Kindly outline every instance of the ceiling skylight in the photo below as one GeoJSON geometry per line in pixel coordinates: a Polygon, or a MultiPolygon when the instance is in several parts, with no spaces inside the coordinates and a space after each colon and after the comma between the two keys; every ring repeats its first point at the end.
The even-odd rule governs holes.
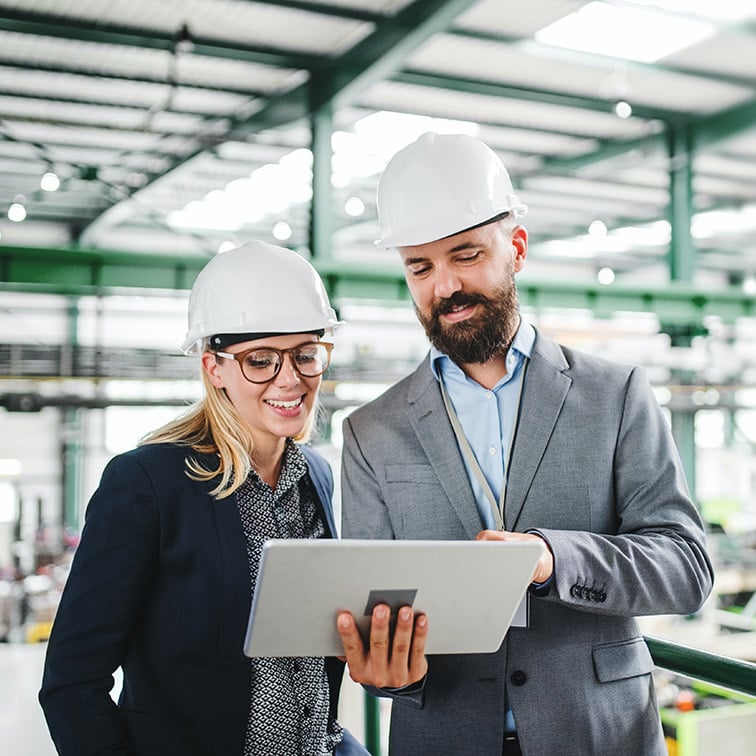
{"type": "Polygon", "coordinates": [[[536,33],[535,38],[539,43],[648,63],[654,62],[705,38],[714,32],[715,28],[706,22],[675,14],[669,14],[660,9],[647,9],[629,6],[616,6],[595,0],[536,33]]]}
{"type": "Polygon", "coordinates": [[[734,23],[743,21],[756,15],[756,10],[752,0],[718,0],[714,3],[710,0],[632,0],[633,4],[653,7],[666,10],[672,13],[697,17],[704,19],[709,19],[716,22],[727,22],[734,23]]]}

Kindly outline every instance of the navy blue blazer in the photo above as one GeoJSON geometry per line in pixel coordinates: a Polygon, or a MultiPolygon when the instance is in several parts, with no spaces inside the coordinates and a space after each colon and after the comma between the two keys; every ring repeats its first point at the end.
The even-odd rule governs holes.
{"type": "MultiPolygon", "coordinates": [[[[39,699],[55,744],[62,756],[101,754],[124,756],[226,756],[243,753],[250,692],[250,663],[242,649],[251,601],[245,538],[235,497],[216,500],[209,493],[214,484],[192,481],[185,473],[186,448],[164,444],[144,446],[111,459],[87,508],[86,521],[50,637],[39,699]],[[113,671],[122,666],[125,678],[118,706],[112,701],[113,671]]],[[[308,447],[300,447],[305,452],[330,538],[336,535],[331,503],[333,477],[325,460],[308,447]]],[[[336,659],[326,659],[332,692],[331,708],[335,716],[343,664],[336,659]]]]}

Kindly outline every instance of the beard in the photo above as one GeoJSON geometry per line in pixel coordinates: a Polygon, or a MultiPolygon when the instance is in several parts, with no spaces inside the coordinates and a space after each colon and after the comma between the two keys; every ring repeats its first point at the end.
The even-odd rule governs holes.
{"type": "Polygon", "coordinates": [[[519,323],[519,304],[514,277],[511,273],[507,280],[495,289],[491,297],[476,293],[455,292],[451,297],[434,302],[427,317],[422,314],[415,305],[416,314],[432,344],[457,364],[486,363],[496,355],[507,351],[519,323]],[[464,321],[444,325],[441,316],[452,311],[457,306],[480,305],[478,313],[464,321]]]}

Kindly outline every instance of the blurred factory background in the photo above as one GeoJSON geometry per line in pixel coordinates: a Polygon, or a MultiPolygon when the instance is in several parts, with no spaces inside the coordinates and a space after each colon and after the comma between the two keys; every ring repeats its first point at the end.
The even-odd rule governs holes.
{"type": "MultiPolygon", "coordinates": [[[[756,36],[754,0],[528,0],[128,0],[0,0],[0,642],[0,732],[35,732],[8,752],[14,756],[51,754],[34,700],[40,657],[90,496],[106,461],[197,398],[196,362],[180,354],[189,286],[209,257],[252,238],[289,246],[312,260],[324,277],[343,321],[323,390],[323,413],[317,441],[338,471],[341,419],[410,370],[424,355],[428,345],[412,311],[396,253],[376,250],[375,186],[388,157],[426,130],[478,135],[500,154],[529,213],[530,255],[518,282],[522,307],[534,324],[566,344],[645,367],[670,421],[696,501],[708,523],[717,572],[716,592],[698,617],[649,619],[648,633],[731,657],[756,662],[756,36]]],[[[682,756],[704,755],[707,736],[735,756],[756,738],[756,703],[723,697],[714,728],[702,718],[695,745],[674,736],[681,711],[695,716],[704,708],[678,701],[680,691],[706,696],[676,680],[662,679],[658,690],[668,693],[670,744],[682,756]]]]}

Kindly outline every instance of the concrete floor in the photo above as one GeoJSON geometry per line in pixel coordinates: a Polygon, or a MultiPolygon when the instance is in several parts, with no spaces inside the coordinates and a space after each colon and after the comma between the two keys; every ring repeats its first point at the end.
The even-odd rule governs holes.
{"type": "Polygon", "coordinates": [[[1,643],[0,648],[0,745],[0,751],[6,756],[55,756],[56,752],[50,739],[45,721],[37,700],[37,694],[39,687],[46,644],[17,644],[1,643]]]}
{"type": "MultiPolygon", "coordinates": [[[[40,684],[46,644],[0,643],[0,755],[5,756],[56,756],[56,751],[50,739],[44,717],[37,701],[37,694],[40,684]]],[[[340,702],[340,721],[358,738],[363,738],[364,722],[364,692],[345,675],[340,702]]],[[[386,752],[388,709],[381,706],[381,733],[383,737],[383,752],[386,752]]]]}

